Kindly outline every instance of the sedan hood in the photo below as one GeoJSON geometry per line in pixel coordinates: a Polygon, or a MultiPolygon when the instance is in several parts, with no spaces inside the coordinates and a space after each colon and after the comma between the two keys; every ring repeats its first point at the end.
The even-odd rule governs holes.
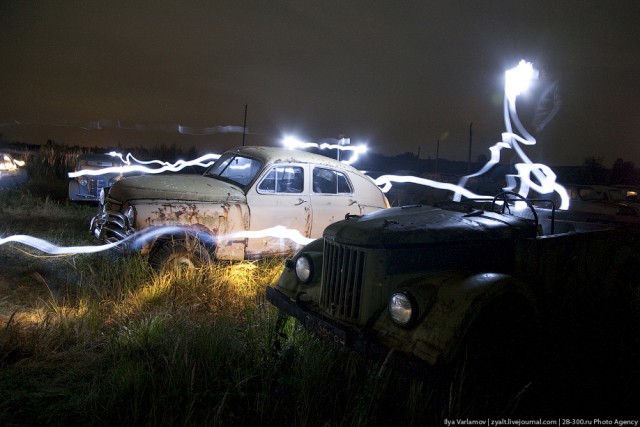
{"type": "Polygon", "coordinates": [[[417,245],[419,246],[442,242],[491,240],[509,240],[520,237],[534,237],[536,233],[534,224],[530,221],[508,215],[501,215],[489,212],[477,211],[470,213],[455,212],[427,206],[410,206],[383,210],[362,217],[349,219],[334,223],[325,229],[324,237],[342,244],[370,247],[379,247],[392,248],[398,246],[417,245]]]}
{"type": "Polygon", "coordinates": [[[116,200],[121,203],[133,200],[145,199],[160,200],[176,200],[188,202],[236,202],[245,200],[245,196],[240,188],[229,183],[212,178],[196,175],[148,175],[125,178],[115,183],[110,189],[109,198],[116,200]]]}

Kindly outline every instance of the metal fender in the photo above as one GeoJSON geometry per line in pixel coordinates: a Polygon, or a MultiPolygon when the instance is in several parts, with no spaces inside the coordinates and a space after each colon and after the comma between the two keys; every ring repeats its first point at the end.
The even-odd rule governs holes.
{"type": "Polygon", "coordinates": [[[499,273],[485,273],[466,276],[460,273],[445,273],[426,277],[398,288],[414,294],[420,308],[425,313],[420,313],[414,327],[410,328],[402,328],[395,324],[386,312],[381,314],[373,327],[379,341],[383,344],[398,351],[414,356],[432,366],[446,365],[453,360],[464,339],[466,333],[481,311],[490,304],[501,298],[511,298],[523,301],[534,309],[535,305],[533,297],[523,284],[511,276],[499,273]]]}
{"type": "Polygon", "coordinates": [[[291,258],[286,260],[284,270],[277,282],[276,288],[291,298],[295,298],[300,294],[314,295],[317,301],[319,298],[321,277],[322,273],[323,251],[324,240],[319,238],[306,245],[291,258]],[[295,270],[295,261],[302,255],[307,256],[311,262],[312,276],[307,283],[303,283],[298,280],[295,270]]]}

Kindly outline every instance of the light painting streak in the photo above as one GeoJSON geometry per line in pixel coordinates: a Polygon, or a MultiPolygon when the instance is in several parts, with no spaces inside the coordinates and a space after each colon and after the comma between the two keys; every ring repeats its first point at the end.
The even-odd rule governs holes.
{"type": "Polygon", "coordinates": [[[384,193],[388,192],[392,186],[392,182],[405,183],[412,183],[450,191],[454,192],[458,192],[468,198],[473,199],[493,199],[493,196],[484,196],[476,194],[458,185],[449,183],[445,183],[433,180],[411,176],[387,175],[383,175],[374,180],[375,184],[379,186],[384,193]]]}
{"type": "MultiPolygon", "coordinates": [[[[536,139],[525,129],[520,120],[516,108],[516,101],[518,96],[527,89],[530,81],[538,77],[538,72],[534,70],[532,64],[521,60],[518,66],[505,72],[504,120],[506,131],[502,135],[502,140],[490,148],[491,157],[481,170],[473,174],[465,176],[459,181],[459,186],[463,188],[470,178],[480,176],[489,170],[500,161],[500,151],[504,148],[512,148],[523,162],[515,165],[518,175],[506,175],[507,186],[502,189],[512,192],[518,185],[517,178],[521,179],[518,194],[527,198],[530,189],[542,194],[558,193],[561,199],[561,204],[559,208],[565,210],[569,208],[569,199],[566,189],[556,181],[556,175],[548,166],[538,163],[533,163],[526,154],[520,145],[536,145],[536,139]],[[514,132],[514,126],[520,135],[514,132]]],[[[453,200],[459,202],[463,193],[459,191],[454,194],[453,200]]]]}
{"type": "MultiPolygon", "coordinates": [[[[96,253],[112,249],[125,244],[134,249],[138,249],[157,236],[184,235],[188,231],[181,227],[165,226],[142,230],[116,242],[101,245],[71,246],[65,247],[56,245],[42,239],[26,235],[15,235],[0,239],[0,246],[11,242],[19,243],[33,248],[47,254],[59,256],[96,253]]],[[[283,226],[277,226],[271,228],[253,231],[245,231],[214,237],[204,233],[198,233],[197,237],[204,242],[213,243],[220,241],[238,239],[271,237],[291,240],[300,245],[305,245],[314,240],[303,236],[298,230],[288,229],[283,226]]]]}
{"type": "MultiPolygon", "coordinates": [[[[538,77],[538,73],[531,64],[521,60],[518,66],[505,72],[504,119],[506,130],[502,135],[502,141],[498,142],[489,148],[491,156],[487,162],[478,172],[462,177],[457,185],[409,176],[385,175],[378,177],[375,182],[385,194],[392,188],[392,182],[405,183],[409,182],[454,192],[453,201],[460,201],[462,197],[477,199],[492,199],[492,196],[477,195],[465,188],[469,179],[480,176],[487,172],[500,162],[500,153],[502,149],[513,149],[523,162],[515,164],[518,175],[505,175],[506,185],[502,190],[513,191],[518,185],[518,178],[520,182],[518,194],[524,197],[528,196],[529,190],[533,190],[541,194],[558,193],[561,199],[560,209],[568,209],[570,201],[566,189],[557,182],[555,173],[546,165],[532,162],[523,150],[520,145],[536,145],[536,140],[523,126],[517,113],[516,106],[517,97],[528,88],[530,81],[538,77]],[[520,135],[514,132],[514,126],[520,135]]],[[[524,202],[515,202],[519,204],[524,202]]]]}
{"type": "Polygon", "coordinates": [[[323,143],[319,144],[317,143],[301,141],[293,137],[285,137],[283,140],[283,145],[288,148],[293,149],[298,149],[317,148],[322,150],[329,149],[334,149],[342,151],[349,151],[353,153],[352,157],[346,160],[342,160],[343,163],[351,165],[358,160],[360,154],[366,153],[367,149],[367,145],[355,145],[357,146],[323,143]]]}
{"type": "Polygon", "coordinates": [[[218,154],[207,154],[190,161],[179,160],[175,163],[163,162],[159,160],[141,161],[137,159],[129,153],[123,158],[122,154],[114,152],[108,154],[114,157],[118,157],[127,165],[121,166],[115,166],[99,169],[85,169],[68,173],[69,178],[73,178],[85,175],[96,176],[111,173],[141,172],[148,174],[156,174],[169,171],[172,172],[177,172],[189,166],[198,166],[205,167],[209,166],[221,156],[218,154]],[[150,168],[144,165],[157,164],[162,166],[150,168]],[[130,164],[132,160],[138,164],[130,164]]]}

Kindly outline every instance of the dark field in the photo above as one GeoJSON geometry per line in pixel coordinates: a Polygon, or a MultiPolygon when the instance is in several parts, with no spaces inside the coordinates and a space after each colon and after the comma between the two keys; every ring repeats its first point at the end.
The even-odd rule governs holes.
{"type": "MultiPolygon", "coordinates": [[[[469,373],[461,373],[454,381],[422,381],[315,338],[290,319],[279,334],[277,311],[264,301],[264,287],[274,282],[282,269],[282,259],[211,266],[193,275],[156,275],[140,257],[121,259],[108,253],[53,257],[11,242],[0,247],[0,425],[177,425],[444,425],[444,419],[584,419],[638,419],[640,415],[640,376],[638,323],[620,306],[604,302],[577,311],[567,302],[558,301],[546,319],[536,356],[527,386],[502,401],[483,402],[492,392],[481,385],[468,386],[469,373]]],[[[96,244],[86,230],[94,207],[75,206],[21,189],[0,192],[0,237],[25,233],[63,246],[96,244]]],[[[489,363],[484,374],[490,379],[495,366],[489,363]]]]}

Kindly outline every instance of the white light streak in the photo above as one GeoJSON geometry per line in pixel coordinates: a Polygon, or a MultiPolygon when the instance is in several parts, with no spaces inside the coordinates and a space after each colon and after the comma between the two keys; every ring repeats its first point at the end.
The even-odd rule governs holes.
{"type": "Polygon", "coordinates": [[[69,178],[73,178],[86,175],[95,176],[111,173],[117,173],[140,172],[148,174],[156,174],[169,171],[173,172],[177,172],[188,166],[198,166],[205,167],[209,166],[221,156],[218,154],[207,154],[193,160],[185,161],[180,159],[174,163],[165,162],[158,160],[142,161],[137,159],[129,152],[124,158],[121,153],[113,152],[108,152],[109,155],[120,158],[125,165],[121,166],[115,166],[99,169],[85,169],[68,173],[69,178]],[[148,167],[144,165],[158,164],[161,167],[148,167]],[[130,164],[133,160],[136,164],[130,164]]]}
{"type": "MultiPolygon", "coordinates": [[[[298,149],[317,148],[322,150],[329,149],[334,149],[342,151],[348,151],[352,152],[352,156],[350,159],[342,160],[343,163],[351,165],[358,160],[360,154],[363,154],[367,152],[367,145],[354,145],[356,146],[338,144],[324,143],[319,144],[311,142],[305,142],[290,136],[288,136],[283,139],[283,145],[290,149],[298,149]]],[[[346,140],[344,138],[337,142],[344,141],[346,140]]]]}
{"type": "Polygon", "coordinates": [[[305,245],[313,241],[315,239],[308,238],[302,235],[299,230],[293,229],[289,229],[281,225],[270,228],[256,231],[244,231],[230,234],[218,239],[254,238],[258,238],[271,237],[291,240],[300,245],[305,245]]]}
{"type": "MultiPolygon", "coordinates": [[[[139,249],[146,243],[159,236],[175,235],[179,236],[192,231],[181,227],[173,226],[164,226],[162,227],[153,227],[142,230],[131,235],[122,240],[112,243],[100,245],[72,246],[65,247],[56,245],[40,238],[26,235],[14,235],[0,239],[0,246],[11,242],[19,243],[33,248],[47,254],[61,256],[65,255],[88,254],[96,253],[112,249],[124,245],[129,245],[133,249],[139,249]]],[[[243,231],[215,237],[205,233],[198,233],[197,237],[205,242],[214,243],[218,241],[238,239],[271,237],[291,240],[300,245],[305,245],[314,240],[302,235],[298,230],[285,228],[284,226],[277,226],[271,228],[253,231],[243,231]]]]}
{"type": "MultiPolygon", "coordinates": [[[[532,162],[526,154],[520,145],[535,145],[537,140],[525,129],[520,120],[516,108],[516,100],[519,95],[528,88],[530,81],[538,77],[538,72],[534,70],[532,64],[522,60],[517,67],[505,72],[504,118],[506,130],[502,135],[502,141],[497,142],[491,149],[491,158],[481,170],[471,175],[464,176],[459,183],[459,187],[464,187],[469,179],[483,174],[500,161],[500,151],[504,148],[512,148],[523,162],[515,165],[518,175],[509,175],[505,177],[508,185],[502,189],[512,192],[518,184],[517,179],[520,180],[518,194],[527,198],[530,189],[542,194],[558,193],[561,199],[560,209],[569,209],[569,197],[563,186],[556,182],[556,176],[550,168],[546,165],[532,162]],[[520,134],[514,132],[513,126],[520,134]],[[531,174],[535,177],[535,181],[531,178],[531,174]]],[[[454,195],[453,200],[459,201],[464,194],[458,190],[454,195]]]]}
{"type": "Polygon", "coordinates": [[[450,191],[459,193],[468,198],[481,199],[493,199],[493,196],[484,196],[476,194],[458,185],[449,183],[445,183],[428,179],[411,176],[387,175],[383,175],[374,180],[375,184],[382,187],[381,190],[386,193],[390,190],[392,186],[391,182],[406,183],[412,183],[450,191]]]}

